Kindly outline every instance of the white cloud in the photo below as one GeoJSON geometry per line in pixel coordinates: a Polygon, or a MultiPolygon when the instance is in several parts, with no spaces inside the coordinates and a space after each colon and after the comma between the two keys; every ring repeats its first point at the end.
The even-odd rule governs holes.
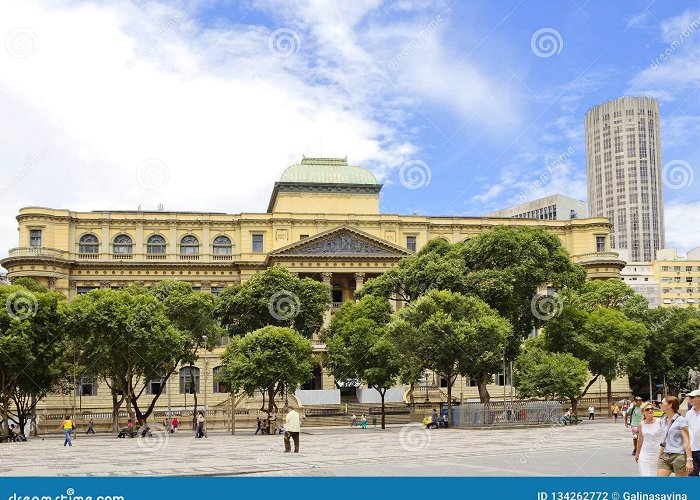
{"type": "Polygon", "coordinates": [[[0,17],[0,36],[9,48],[0,51],[0,159],[5,174],[0,184],[0,255],[16,244],[14,217],[21,206],[40,205],[80,210],[152,208],[162,202],[166,209],[238,212],[264,210],[273,184],[285,167],[300,160],[301,155],[348,156],[352,163],[368,166],[384,178],[396,167],[419,152],[406,120],[416,103],[428,99],[466,117],[483,108],[500,114],[500,121],[478,113],[474,124],[501,123],[504,127],[518,118],[505,90],[499,94],[500,104],[487,98],[498,79],[470,63],[455,65],[449,51],[444,51],[446,19],[434,25],[397,71],[389,72],[385,63],[442,12],[440,3],[403,2],[386,8],[401,19],[392,21],[378,0],[342,3],[310,2],[270,2],[253,5],[266,10],[280,23],[274,28],[242,22],[205,28],[197,21],[196,3],[173,4],[129,2],[16,1],[4,3],[0,17]],[[295,30],[299,50],[288,57],[275,57],[268,48],[269,34],[279,26],[295,30]],[[139,165],[151,158],[165,164],[167,182],[150,189],[138,181],[139,165]],[[26,157],[45,150],[41,160],[26,169],[26,157]]]}
{"type": "Polygon", "coordinates": [[[687,202],[677,201],[665,202],[665,213],[664,213],[666,232],[666,239],[667,247],[675,247],[679,249],[680,253],[686,253],[687,251],[700,246],[700,232],[696,230],[700,225],[700,201],[687,202]],[[693,231],[688,229],[693,227],[693,231]]]}

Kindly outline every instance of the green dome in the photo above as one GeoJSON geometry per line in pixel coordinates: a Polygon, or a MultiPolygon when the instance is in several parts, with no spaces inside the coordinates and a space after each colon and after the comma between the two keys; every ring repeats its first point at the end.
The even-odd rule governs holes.
{"type": "Polygon", "coordinates": [[[310,158],[304,157],[300,164],[296,164],[289,167],[284,171],[279,182],[288,183],[342,184],[369,185],[378,185],[377,180],[373,173],[366,169],[361,167],[348,165],[346,158],[310,158]]]}

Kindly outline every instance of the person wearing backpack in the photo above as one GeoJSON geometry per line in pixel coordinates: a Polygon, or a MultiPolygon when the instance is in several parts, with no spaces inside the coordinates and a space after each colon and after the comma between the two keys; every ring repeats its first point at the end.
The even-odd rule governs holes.
{"type": "Polygon", "coordinates": [[[625,414],[625,427],[631,427],[633,438],[633,455],[636,455],[639,426],[643,419],[643,413],[641,407],[643,401],[641,397],[637,396],[634,401],[625,414]]]}

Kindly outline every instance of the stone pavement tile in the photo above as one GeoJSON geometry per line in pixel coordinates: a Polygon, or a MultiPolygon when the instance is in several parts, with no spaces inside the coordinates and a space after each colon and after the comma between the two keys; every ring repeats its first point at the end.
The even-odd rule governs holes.
{"type": "Polygon", "coordinates": [[[282,436],[255,436],[251,433],[231,435],[211,433],[208,439],[196,439],[188,433],[161,436],[152,440],[139,438],[116,439],[113,435],[80,436],[72,448],[64,448],[59,437],[35,438],[26,443],[0,445],[0,475],[232,475],[236,474],[293,475],[637,475],[636,465],[628,451],[631,441],[630,432],[620,425],[597,423],[564,427],[554,426],[533,428],[465,430],[461,429],[427,430],[421,425],[392,426],[384,431],[373,429],[363,432],[345,427],[335,428],[305,429],[301,437],[301,454],[284,454],[282,436]]]}

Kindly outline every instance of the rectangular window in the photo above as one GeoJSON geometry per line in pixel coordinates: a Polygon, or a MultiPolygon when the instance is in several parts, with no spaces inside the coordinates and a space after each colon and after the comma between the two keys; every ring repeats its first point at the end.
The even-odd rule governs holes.
{"type": "Polygon", "coordinates": [[[409,250],[415,252],[416,250],[417,240],[416,236],[407,236],[406,239],[406,245],[409,250]]]}
{"type": "Polygon", "coordinates": [[[662,269],[660,270],[665,271],[670,271],[670,267],[668,266],[662,266],[662,269]]]}
{"type": "Polygon", "coordinates": [[[692,266],[686,266],[685,270],[688,272],[692,272],[692,266]]]}
{"type": "Polygon", "coordinates": [[[42,245],[42,231],[40,230],[30,230],[30,235],[29,246],[32,247],[41,247],[42,245]]]}
{"type": "Polygon", "coordinates": [[[605,237],[603,236],[597,236],[596,239],[596,252],[604,252],[605,250],[605,237]]]}
{"type": "Polygon", "coordinates": [[[300,240],[302,240],[307,238],[310,236],[307,234],[303,234],[301,235],[300,236],[300,240]]]}
{"type": "Polygon", "coordinates": [[[252,251],[258,253],[260,253],[264,251],[263,236],[262,234],[253,234],[252,237],[252,251]]]}
{"type": "Polygon", "coordinates": [[[98,288],[96,287],[88,286],[85,286],[81,287],[77,287],[77,293],[78,295],[88,293],[93,290],[98,288]]]}

